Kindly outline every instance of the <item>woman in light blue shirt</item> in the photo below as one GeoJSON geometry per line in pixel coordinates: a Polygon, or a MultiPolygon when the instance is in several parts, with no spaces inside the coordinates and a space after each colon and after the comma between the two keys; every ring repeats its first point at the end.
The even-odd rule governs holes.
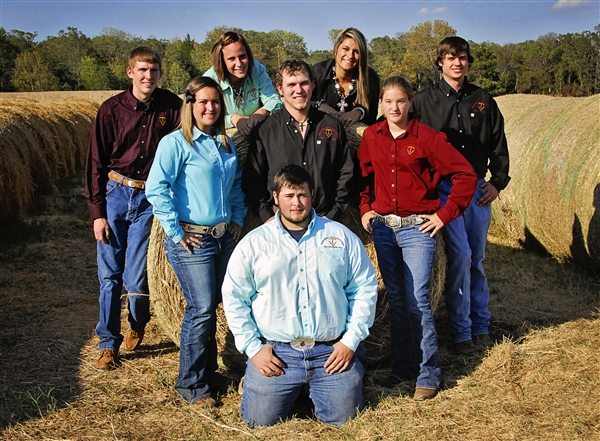
{"type": "Polygon", "coordinates": [[[234,145],[225,133],[225,109],[223,93],[216,81],[206,77],[197,77],[188,84],[181,113],[181,122],[179,128],[161,140],[146,184],[146,195],[153,207],[153,212],[166,233],[165,246],[167,257],[179,281],[187,304],[181,330],[179,376],[174,387],[188,402],[204,406],[215,406],[215,392],[224,380],[217,371],[216,308],[221,299],[221,287],[229,258],[240,235],[246,211],[241,185],[241,170],[234,145]]]}
{"type": "Polygon", "coordinates": [[[250,47],[244,37],[236,32],[227,32],[222,34],[212,49],[211,60],[213,65],[204,75],[212,78],[219,83],[224,93],[227,112],[225,119],[226,128],[236,127],[244,136],[248,136],[253,128],[274,111],[281,107],[281,100],[264,66],[254,59],[250,47]]]}

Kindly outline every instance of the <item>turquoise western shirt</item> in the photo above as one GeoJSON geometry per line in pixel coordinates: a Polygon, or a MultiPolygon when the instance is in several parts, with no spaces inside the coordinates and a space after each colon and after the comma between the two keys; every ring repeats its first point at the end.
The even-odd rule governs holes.
{"type": "Polygon", "coordinates": [[[235,95],[233,88],[227,78],[223,81],[219,80],[213,66],[203,75],[213,79],[220,85],[224,93],[227,114],[225,119],[227,128],[232,128],[231,117],[234,114],[249,116],[255,113],[260,108],[264,109],[272,113],[280,108],[282,104],[279,95],[274,87],[272,82],[266,71],[266,67],[255,60],[251,76],[245,78],[243,89],[243,93],[244,103],[242,107],[236,106],[234,101],[235,95]]]}
{"type": "Polygon", "coordinates": [[[153,206],[153,213],[160,221],[167,236],[177,243],[183,238],[184,232],[179,223],[180,221],[204,226],[213,226],[221,222],[234,222],[242,226],[247,210],[244,201],[244,195],[241,189],[241,169],[238,163],[235,147],[229,139],[231,154],[225,151],[218,136],[214,138],[194,127],[192,147],[179,129],[161,139],[146,184],[146,197],[153,206]]]}

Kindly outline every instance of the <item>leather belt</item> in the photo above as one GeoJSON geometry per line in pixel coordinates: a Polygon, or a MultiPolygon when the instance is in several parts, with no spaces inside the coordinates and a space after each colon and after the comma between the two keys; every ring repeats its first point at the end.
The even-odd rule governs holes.
{"type": "Polygon", "coordinates": [[[299,338],[294,340],[289,343],[292,348],[301,351],[307,350],[319,345],[326,344],[332,344],[338,342],[342,337],[337,337],[339,338],[330,341],[324,342],[316,341],[310,338],[299,338]]]}
{"type": "Polygon", "coordinates": [[[188,223],[180,222],[182,229],[186,232],[190,232],[202,234],[207,234],[211,235],[216,238],[220,238],[224,235],[228,228],[228,223],[222,222],[214,226],[202,226],[188,223]]]}
{"type": "Polygon", "coordinates": [[[421,218],[416,215],[411,215],[406,217],[402,217],[391,214],[384,216],[377,214],[375,220],[380,222],[391,228],[400,228],[406,226],[412,226],[419,225],[425,222],[425,219],[421,218]]]}
{"type": "Polygon", "coordinates": [[[145,182],[140,180],[131,179],[116,172],[111,170],[108,174],[108,178],[122,185],[138,189],[145,190],[145,182]]]}

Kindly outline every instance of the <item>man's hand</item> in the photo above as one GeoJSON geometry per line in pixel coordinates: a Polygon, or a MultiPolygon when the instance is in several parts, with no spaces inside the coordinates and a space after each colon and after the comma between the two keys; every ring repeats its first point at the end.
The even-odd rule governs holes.
{"type": "Polygon", "coordinates": [[[483,182],[480,186],[484,191],[484,195],[475,203],[479,206],[487,206],[491,204],[494,200],[498,198],[499,192],[491,183],[487,182],[483,182]]]}
{"type": "Polygon", "coordinates": [[[361,219],[361,222],[363,227],[367,232],[372,233],[372,220],[376,218],[377,215],[375,211],[371,210],[363,215],[361,219]]]}
{"type": "Polygon", "coordinates": [[[439,218],[435,212],[433,215],[423,214],[417,215],[421,218],[426,219],[426,222],[421,225],[419,229],[422,233],[426,233],[431,231],[430,237],[434,237],[437,232],[443,228],[444,224],[439,218]]]}
{"type": "Polygon", "coordinates": [[[110,231],[108,223],[106,218],[96,218],[93,223],[93,229],[96,240],[105,244],[109,244],[110,231]]]}
{"type": "Polygon", "coordinates": [[[283,374],[283,362],[274,355],[272,351],[273,347],[271,344],[264,344],[260,351],[251,358],[251,361],[261,374],[268,377],[273,376],[278,376],[283,374]]]}
{"type": "Polygon", "coordinates": [[[341,372],[345,371],[348,367],[354,355],[354,351],[349,348],[341,342],[338,342],[333,345],[333,352],[328,358],[324,365],[326,373],[332,374],[337,372],[341,372]]]}
{"type": "Polygon", "coordinates": [[[188,253],[192,253],[192,247],[196,248],[200,248],[203,244],[202,239],[202,235],[197,233],[184,232],[184,236],[179,242],[185,249],[188,253]]]}

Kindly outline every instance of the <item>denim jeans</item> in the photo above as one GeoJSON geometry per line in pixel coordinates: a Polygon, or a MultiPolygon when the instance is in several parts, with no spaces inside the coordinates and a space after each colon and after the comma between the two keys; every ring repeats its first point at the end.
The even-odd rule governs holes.
{"type": "Polygon", "coordinates": [[[189,403],[210,396],[210,390],[218,386],[222,380],[222,376],[217,373],[216,309],[221,300],[221,288],[229,259],[235,245],[234,239],[231,233],[227,232],[218,239],[208,235],[202,236],[202,244],[200,248],[192,248],[191,254],[179,243],[175,243],[169,238],[164,239],[167,257],[177,277],[187,303],[182,323],[180,339],[180,358],[179,373],[175,386],[180,395],[189,403]]]}
{"type": "Polygon", "coordinates": [[[346,371],[330,374],[325,372],[324,364],[333,351],[333,344],[317,344],[313,348],[301,351],[292,348],[289,343],[267,342],[274,345],[273,352],[284,364],[284,373],[279,376],[268,377],[261,374],[249,359],[247,363],[241,407],[241,418],[251,427],[272,425],[287,418],[291,411],[294,403],[303,389],[307,391],[314,405],[315,416],[324,423],[339,426],[355,416],[364,406],[362,391],[363,366],[359,360],[364,347],[361,343],[346,371]]]}
{"type": "Polygon", "coordinates": [[[416,380],[416,387],[438,390],[442,382],[441,361],[438,350],[437,335],[429,295],[430,279],[436,246],[436,239],[419,231],[418,226],[407,226],[400,228],[390,228],[379,222],[373,222],[373,240],[382,277],[386,287],[390,310],[392,361],[392,375],[404,380],[416,380]]]}
{"type": "Polygon", "coordinates": [[[96,328],[96,334],[101,338],[99,349],[109,349],[118,350],[123,339],[120,330],[121,299],[123,284],[128,292],[128,321],[132,330],[142,331],[150,319],[149,304],[149,295],[146,266],[149,237],[153,218],[151,204],[147,201],[144,191],[120,185],[109,179],[106,194],[107,220],[110,230],[109,244],[97,243],[97,257],[100,291],[99,302],[100,306],[99,321],[96,328]]]}
{"type": "MultiPolygon", "coordinates": [[[[481,207],[476,205],[477,200],[483,196],[484,192],[479,186],[485,179],[480,179],[474,195],[469,205],[462,215],[448,224],[443,229],[448,263],[447,270],[445,295],[450,327],[455,342],[469,340],[474,335],[488,334],[491,314],[488,308],[489,298],[489,289],[483,266],[485,255],[486,241],[492,213],[491,206],[481,207]]],[[[438,188],[443,205],[446,203],[451,187],[451,182],[444,180],[438,188]]]]}

